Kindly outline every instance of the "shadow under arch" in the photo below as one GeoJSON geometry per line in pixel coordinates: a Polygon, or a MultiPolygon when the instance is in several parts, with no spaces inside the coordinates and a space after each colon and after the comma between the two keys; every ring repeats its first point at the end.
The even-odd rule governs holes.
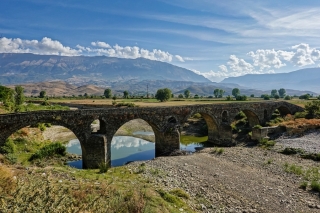
{"type": "Polygon", "coordinates": [[[261,123],[259,118],[257,114],[250,110],[246,109],[242,110],[241,110],[246,116],[250,127],[254,127],[256,125],[260,125],[261,123]]]}
{"type": "Polygon", "coordinates": [[[110,150],[108,153],[108,161],[111,162],[111,166],[119,166],[123,165],[128,162],[132,161],[143,160],[149,160],[155,157],[156,136],[157,137],[159,131],[157,130],[156,126],[141,118],[135,118],[127,121],[117,128],[117,130],[108,144],[108,149],[110,150]],[[117,151],[115,155],[116,149],[117,151]]]}
{"type": "Polygon", "coordinates": [[[192,111],[187,118],[188,119],[192,117],[195,114],[199,113],[201,116],[205,121],[207,125],[207,128],[208,142],[213,142],[217,141],[220,137],[219,131],[219,127],[217,123],[215,118],[211,115],[206,112],[198,111],[192,111]]]}
{"type": "Polygon", "coordinates": [[[273,109],[272,113],[277,109],[282,117],[283,117],[289,114],[292,114],[291,110],[287,107],[282,105],[278,107],[274,109],[273,109]]]}

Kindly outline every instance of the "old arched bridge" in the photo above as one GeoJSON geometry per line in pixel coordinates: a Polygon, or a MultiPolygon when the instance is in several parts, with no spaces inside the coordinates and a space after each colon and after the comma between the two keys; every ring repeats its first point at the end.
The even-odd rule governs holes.
{"type": "Polygon", "coordinates": [[[200,113],[207,123],[208,129],[208,141],[224,146],[233,146],[231,127],[230,125],[236,115],[241,111],[245,113],[251,126],[263,124],[270,119],[273,112],[278,109],[282,115],[293,114],[298,111],[303,111],[301,107],[285,102],[269,102],[236,103],[222,104],[190,105],[186,106],[158,107],[130,108],[112,108],[86,109],[70,111],[40,111],[0,115],[0,146],[4,144],[7,138],[16,131],[24,127],[31,125],[35,125],[40,122],[63,126],[69,129],[76,135],[80,142],[82,150],[83,168],[97,168],[99,163],[104,162],[110,162],[111,139],[120,127],[127,122],[134,119],[144,119],[152,128],[155,135],[155,147],[156,157],[180,148],[180,135],[179,130],[180,125],[186,122],[189,117],[196,113],[200,113]],[[100,130],[96,133],[92,133],[91,128],[91,123],[98,118],[100,122],[100,130]]]}

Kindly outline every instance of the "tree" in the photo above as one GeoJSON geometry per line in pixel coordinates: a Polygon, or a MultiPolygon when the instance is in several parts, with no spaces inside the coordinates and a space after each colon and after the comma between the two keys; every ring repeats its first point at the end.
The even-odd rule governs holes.
{"type": "Polygon", "coordinates": [[[284,98],[286,94],[286,90],[284,88],[280,88],[278,91],[280,97],[283,98],[284,98]]]}
{"type": "Polygon", "coordinates": [[[239,94],[240,96],[240,90],[238,88],[234,88],[232,91],[232,95],[236,98],[239,94]]]}
{"type": "Polygon", "coordinates": [[[226,92],[225,91],[221,89],[220,88],[218,97],[221,98],[224,96],[222,95],[226,92]]]}
{"type": "Polygon", "coordinates": [[[169,100],[171,96],[171,90],[167,88],[163,88],[165,89],[161,89],[157,90],[157,92],[155,96],[156,99],[162,102],[169,100]]]}
{"type": "Polygon", "coordinates": [[[215,89],[213,93],[216,99],[217,97],[218,99],[219,93],[219,89],[217,89],[219,88],[215,89]]]}
{"type": "Polygon", "coordinates": [[[199,97],[197,93],[194,97],[195,99],[199,99],[199,97]]]}
{"type": "Polygon", "coordinates": [[[185,98],[189,98],[190,96],[190,91],[189,90],[185,90],[184,93],[185,98]]]}
{"type": "Polygon", "coordinates": [[[46,94],[46,91],[41,91],[39,95],[40,98],[45,98],[46,94]]]}
{"type": "Polygon", "coordinates": [[[263,96],[264,101],[265,100],[270,100],[270,96],[266,94],[263,96]]]}
{"type": "Polygon", "coordinates": [[[252,94],[249,96],[253,98],[254,96],[254,94],[252,94]]]}
{"type": "Polygon", "coordinates": [[[278,91],[276,89],[272,89],[274,90],[271,90],[271,98],[275,98],[273,97],[278,94],[278,91]]]}
{"type": "Polygon", "coordinates": [[[274,97],[275,99],[279,99],[281,97],[277,94],[275,94],[274,97]]]}
{"type": "Polygon", "coordinates": [[[299,95],[299,99],[303,99],[307,100],[311,97],[310,94],[305,94],[300,96],[299,95]]]}
{"type": "Polygon", "coordinates": [[[181,94],[179,94],[178,98],[183,98],[183,95],[181,94]]]}
{"type": "Polygon", "coordinates": [[[245,95],[238,95],[237,97],[236,95],[236,100],[241,101],[246,101],[247,100],[247,96],[245,95]]]}
{"type": "Polygon", "coordinates": [[[123,94],[123,98],[128,99],[129,95],[129,92],[128,91],[124,91],[123,94]]]}
{"type": "Polygon", "coordinates": [[[107,98],[111,98],[112,96],[112,92],[110,88],[106,88],[108,89],[105,89],[104,94],[105,97],[107,98]]]}
{"type": "Polygon", "coordinates": [[[24,93],[24,88],[21,86],[16,86],[15,89],[15,105],[16,107],[20,106],[24,103],[25,99],[24,95],[23,91],[24,93]]]}

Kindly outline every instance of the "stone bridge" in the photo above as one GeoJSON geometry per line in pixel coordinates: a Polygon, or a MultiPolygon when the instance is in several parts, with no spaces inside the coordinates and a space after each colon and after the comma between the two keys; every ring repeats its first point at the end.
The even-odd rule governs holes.
{"type": "Polygon", "coordinates": [[[223,146],[230,146],[234,145],[232,138],[231,123],[236,115],[241,111],[245,113],[248,119],[250,126],[265,124],[271,117],[273,112],[278,109],[282,115],[293,114],[299,111],[303,111],[303,108],[286,102],[275,102],[267,101],[264,102],[212,104],[163,107],[119,108],[86,109],[67,111],[39,111],[19,113],[5,114],[0,115],[0,147],[4,144],[7,138],[12,134],[21,128],[39,123],[50,123],[53,125],[60,125],[69,129],[76,135],[80,142],[82,150],[83,168],[97,168],[99,163],[105,162],[110,164],[111,154],[111,142],[114,135],[119,128],[127,122],[134,119],[142,119],[148,123],[153,129],[155,136],[155,156],[165,155],[175,150],[180,148],[180,126],[186,122],[189,117],[196,113],[200,113],[207,123],[208,129],[208,141],[223,146]],[[91,126],[92,122],[98,118],[100,122],[100,130],[96,133],[92,133],[91,126]]]}

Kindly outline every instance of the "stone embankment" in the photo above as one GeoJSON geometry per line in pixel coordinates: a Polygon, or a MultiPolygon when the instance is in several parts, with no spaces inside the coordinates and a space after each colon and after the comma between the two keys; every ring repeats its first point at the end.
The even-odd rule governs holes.
{"type": "MultiPolygon", "coordinates": [[[[193,209],[199,212],[289,212],[320,212],[320,198],[319,193],[311,190],[309,185],[305,191],[299,187],[304,180],[305,171],[312,168],[318,168],[320,171],[320,163],[310,160],[301,158],[297,155],[285,155],[278,152],[279,147],[269,150],[254,146],[250,147],[246,146],[238,146],[236,147],[224,148],[219,155],[216,148],[206,148],[194,154],[185,156],[162,157],[146,162],[142,175],[154,183],[154,187],[165,188],[168,190],[179,188],[187,192],[191,197],[188,202],[193,209]],[[302,169],[302,174],[298,175],[285,170],[292,165],[302,169]]],[[[284,136],[278,139],[278,146],[282,145],[295,147],[298,145],[307,150],[319,150],[319,132],[313,132],[299,138],[287,138],[284,136]]],[[[141,170],[141,162],[136,162],[128,166],[133,170],[141,170]]]]}

